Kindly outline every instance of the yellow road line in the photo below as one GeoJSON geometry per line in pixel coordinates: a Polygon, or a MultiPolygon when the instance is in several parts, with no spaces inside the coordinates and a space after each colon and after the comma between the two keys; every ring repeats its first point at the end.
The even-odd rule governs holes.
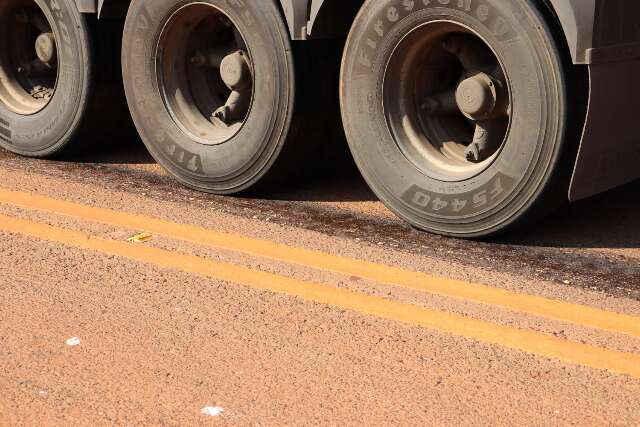
{"type": "Polygon", "coordinates": [[[632,354],[560,339],[549,335],[490,323],[435,310],[431,310],[343,289],[334,288],[248,268],[132,243],[96,238],[83,233],[26,220],[0,215],[0,229],[13,233],[29,236],[78,248],[95,251],[157,266],[163,268],[170,268],[243,285],[253,288],[279,293],[326,305],[436,330],[454,335],[461,336],[575,364],[640,378],[640,356],[632,354]]]}
{"type": "Polygon", "coordinates": [[[200,227],[172,222],[134,214],[79,204],[31,194],[0,189],[0,203],[55,213],[86,220],[148,232],[202,245],[206,245],[323,270],[330,271],[421,291],[505,308],[543,317],[640,337],[640,317],[614,313],[599,309],[530,295],[522,294],[488,286],[437,277],[426,274],[306,249],[292,247],[267,241],[214,231],[200,227]]]}

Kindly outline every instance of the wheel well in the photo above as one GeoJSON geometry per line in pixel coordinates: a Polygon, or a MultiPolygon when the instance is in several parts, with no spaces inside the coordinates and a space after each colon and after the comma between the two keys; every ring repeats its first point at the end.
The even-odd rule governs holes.
{"type": "MultiPolygon", "coordinates": [[[[125,18],[131,2],[131,0],[98,0],[98,10],[97,10],[99,18],[125,18]]],[[[284,10],[282,9],[282,5],[280,1],[276,2],[283,17],[285,16],[284,10]]]]}
{"type": "Polygon", "coordinates": [[[563,63],[568,101],[568,121],[565,136],[565,148],[560,161],[562,166],[555,172],[562,177],[561,181],[564,187],[557,191],[568,191],[576,162],[583,131],[587,116],[589,97],[589,75],[588,66],[583,64],[576,64],[572,55],[572,49],[566,36],[565,31],[555,9],[550,0],[532,0],[542,14],[560,51],[563,63]]]}
{"type": "Polygon", "coordinates": [[[562,51],[563,55],[564,56],[568,55],[571,60],[571,51],[564,28],[555,8],[550,0],[531,0],[532,2],[542,14],[550,28],[553,34],[554,39],[562,51]]]}
{"type": "Polygon", "coordinates": [[[531,0],[541,13],[550,29],[553,37],[560,51],[563,61],[564,68],[567,76],[568,89],[572,98],[572,102],[583,104],[586,110],[587,101],[589,89],[588,70],[586,65],[578,64],[574,63],[570,46],[561,22],[550,0],[531,0]]]}
{"type": "Polygon", "coordinates": [[[131,0],[99,0],[98,5],[98,16],[101,18],[123,18],[126,16],[131,0]]]}
{"type": "Polygon", "coordinates": [[[326,0],[317,3],[321,6],[316,6],[312,2],[312,7],[310,20],[311,26],[308,30],[311,38],[327,38],[332,37],[343,38],[347,36],[357,14],[364,3],[364,0],[326,0]]]}

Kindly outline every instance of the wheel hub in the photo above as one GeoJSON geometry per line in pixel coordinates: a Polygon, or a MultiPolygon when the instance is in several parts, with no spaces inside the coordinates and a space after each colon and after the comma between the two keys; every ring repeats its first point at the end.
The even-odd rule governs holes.
{"type": "Polygon", "coordinates": [[[238,51],[224,57],[220,65],[220,76],[227,87],[232,91],[224,105],[216,110],[212,117],[212,121],[219,120],[228,126],[235,121],[242,120],[246,114],[251,98],[252,76],[250,66],[247,59],[248,55],[243,51],[238,51]]]}
{"type": "Polygon", "coordinates": [[[471,77],[463,80],[458,86],[455,94],[457,105],[461,112],[471,120],[481,120],[490,117],[494,112],[498,99],[497,89],[493,79],[483,72],[471,77]]]}
{"type": "Polygon", "coordinates": [[[54,94],[58,76],[58,54],[56,44],[56,37],[45,14],[34,1],[24,0],[6,0],[0,3],[0,104],[17,114],[27,115],[34,114],[42,110],[47,105],[54,94]]]}
{"type": "Polygon", "coordinates": [[[43,33],[38,36],[35,43],[35,48],[38,59],[42,62],[50,66],[54,65],[54,64],[57,59],[57,50],[55,38],[52,32],[43,33]]]}
{"type": "Polygon", "coordinates": [[[388,125],[398,146],[405,156],[409,160],[426,175],[438,180],[452,182],[465,180],[477,175],[487,168],[499,153],[507,135],[510,120],[509,89],[505,75],[496,54],[478,34],[463,26],[452,21],[435,21],[418,26],[395,47],[388,63],[383,88],[383,102],[388,125]]]}
{"type": "Polygon", "coordinates": [[[243,37],[236,26],[228,16],[216,7],[205,3],[191,3],[177,10],[165,25],[158,46],[158,76],[159,88],[167,108],[177,125],[194,140],[207,145],[221,144],[233,138],[241,129],[249,113],[253,97],[253,74],[251,58],[243,37]]]}
{"type": "Polygon", "coordinates": [[[229,89],[239,91],[247,88],[252,83],[252,77],[250,67],[247,61],[247,54],[243,51],[238,51],[229,55],[225,56],[220,65],[220,74],[222,79],[229,89]]]}

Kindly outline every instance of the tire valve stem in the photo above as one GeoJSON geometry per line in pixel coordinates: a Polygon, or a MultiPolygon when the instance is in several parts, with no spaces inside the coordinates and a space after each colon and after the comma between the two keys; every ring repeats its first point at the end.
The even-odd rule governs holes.
{"type": "Polygon", "coordinates": [[[206,65],[206,59],[204,55],[199,52],[196,52],[192,57],[191,55],[190,62],[193,64],[197,66],[202,66],[206,65]]]}

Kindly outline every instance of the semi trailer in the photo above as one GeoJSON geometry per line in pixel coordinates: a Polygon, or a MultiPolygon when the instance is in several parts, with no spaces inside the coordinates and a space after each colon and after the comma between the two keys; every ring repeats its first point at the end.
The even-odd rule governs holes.
{"type": "Polygon", "coordinates": [[[493,235],[545,216],[562,204],[591,196],[640,177],[640,141],[634,125],[640,93],[640,3],[636,0],[0,0],[0,146],[23,156],[48,157],[96,140],[97,135],[116,135],[130,117],[149,152],[174,178],[193,189],[220,194],[233,194],[268,185],[290,185],[300,173],[331,166],[331,157],[324,154],[336,138],[336,130],[343,131],[355,163],[374,193],[396,214],[421,230],[465,238],[493,235]]]}

